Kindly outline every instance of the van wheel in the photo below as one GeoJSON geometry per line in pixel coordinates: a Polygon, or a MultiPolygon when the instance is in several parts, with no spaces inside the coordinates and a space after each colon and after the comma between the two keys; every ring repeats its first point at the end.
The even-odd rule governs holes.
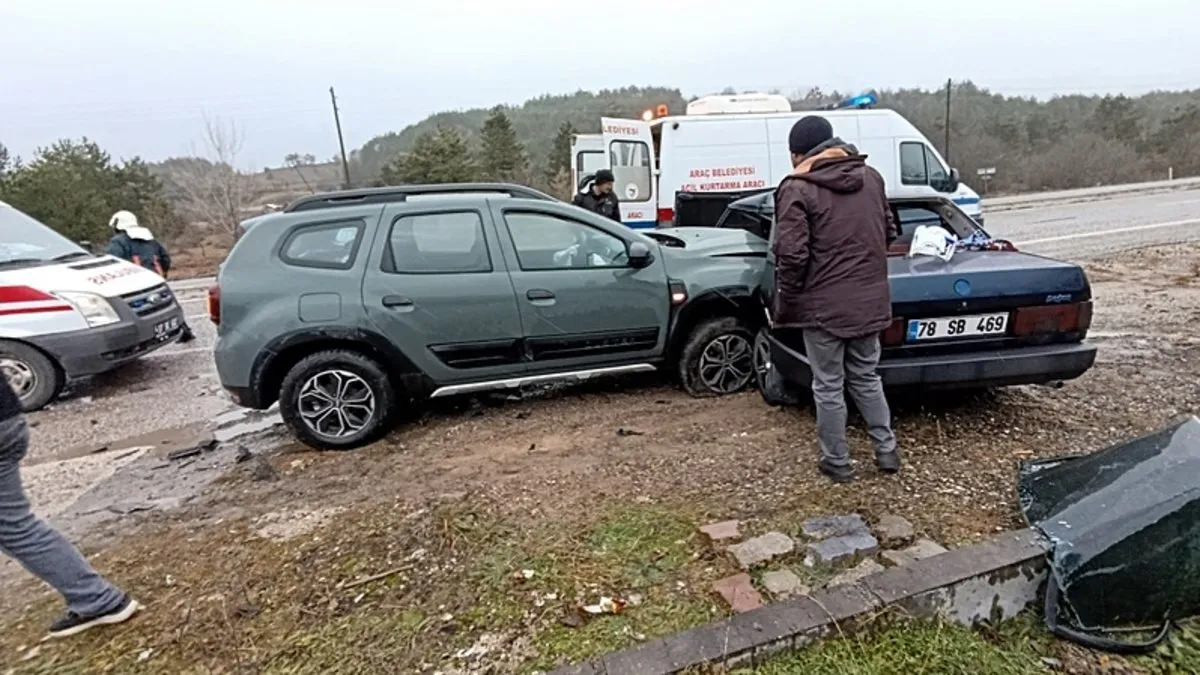
{"type": "Polygon", "coordinates": [[[22,410],[28,412],[39,410],[56,398],[61,391],[64,383],[63,375],[55,363],[41,351],[23,343],[7,341],[0,341],[0,370],[18,397],[22,410]]]}
{"type": "Polygon", "coordinates": [[[755,378],[757,387],[764,401],[770,406],[794,406],[799,404],[801,399],[796,387],[784,379],[772,364],[770,358],[770,345],[767,335],[767,328],[759,331],[755,338],[754,353],[755,378]]]}
{"type": "Polygon", "coordinates": [[[397,396],[385,370],[373,359],[351,350],[328,350],[307,356],[291,368],[283,380],[279,399],[281,416],[292,432],[301,442],[317,450],[350,450],[378,440],[390,430],[394,419],[397,396]]]}
{"type": "Polygon", "coordinates": [[[754,379],[752,347],[753,335],[745,325],[735,317],[721,317],[704,322],[695,327],[681,351],[678,366],[678,376],[684,391],[695,397],[728,395],[744,390],[754,379]]]}

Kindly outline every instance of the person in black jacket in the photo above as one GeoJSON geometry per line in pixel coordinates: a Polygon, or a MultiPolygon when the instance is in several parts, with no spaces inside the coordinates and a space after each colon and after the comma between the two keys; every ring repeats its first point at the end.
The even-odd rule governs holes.
{"type": "Polygon", "coordinates": [[[18,398],[6,378],[0,377],[0,549],[18,562],[27,570],[57,590],[66,599],[67,613],[52,623],[49,629],[49,637],[67,637],[101,625],[121,623],[131,618],[140,608],[139,603],[109,582],[93,569],[75,546],[62,535],[33,514],[20,477],[19,466],[28,449],[28,427],[18,398]]]}
{"type": "MultiPolygon", "coordinates": [[[[107,247],[108,254],[128,261],[155,272],[164,278],[168,278],[171,265],[171,258],[165,247],[155,239],[149,229],[140,226],[135,215],[128,211],[119,211],[110,218],[110,225],[115,232],[107,247]]],[[[185,343],[193,341],[195,337],[189,325],[184,320],[180,342],[185,343]]]]}
{"type": "Polygon", "coordinates": [[[586,182],[572,200],[573,204],[580,207],[621,223],[621,218],[618,199],[612,190],[615,180],[613,173],[607,169],[599,169],[591,181],[586,182]]]}

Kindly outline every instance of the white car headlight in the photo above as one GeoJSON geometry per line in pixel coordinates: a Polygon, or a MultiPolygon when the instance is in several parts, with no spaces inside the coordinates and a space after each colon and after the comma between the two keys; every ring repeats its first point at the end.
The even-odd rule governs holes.
{"type": "Polygon", "coordinates": [[[120,318],[108,299],[100,295],[86,292],[60,291],[54,295],[73,305],[82,315],[90,327],[98,327],[118,322],[120,318]]]}

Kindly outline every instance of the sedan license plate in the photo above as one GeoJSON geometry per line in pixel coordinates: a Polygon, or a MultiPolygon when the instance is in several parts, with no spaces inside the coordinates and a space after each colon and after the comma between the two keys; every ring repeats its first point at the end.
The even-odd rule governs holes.
{"type": "Polygon", "coordinates": [[[1007,331],[1008,313],[994,314],[935,318],[912,320],[908,322],[907,339],[910,342],[984,336],[1003,335],[1007,331]]]}
{"type": "Polygon", "coordinates": [[[159,323],[154,326],[154,336],[156,340],[161,341],[165,340],[175,331],[181,326],[180,318],[176,317],[159,323]]]}

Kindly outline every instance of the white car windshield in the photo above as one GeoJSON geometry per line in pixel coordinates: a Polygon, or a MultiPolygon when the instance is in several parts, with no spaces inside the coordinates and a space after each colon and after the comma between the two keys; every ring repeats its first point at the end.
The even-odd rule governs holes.
{"type": "Polygon", "coordinates": [[[65,260],[89,255],[85,249],[29,216],[0,201],[0,266],[35,264],[65,260]]]}

